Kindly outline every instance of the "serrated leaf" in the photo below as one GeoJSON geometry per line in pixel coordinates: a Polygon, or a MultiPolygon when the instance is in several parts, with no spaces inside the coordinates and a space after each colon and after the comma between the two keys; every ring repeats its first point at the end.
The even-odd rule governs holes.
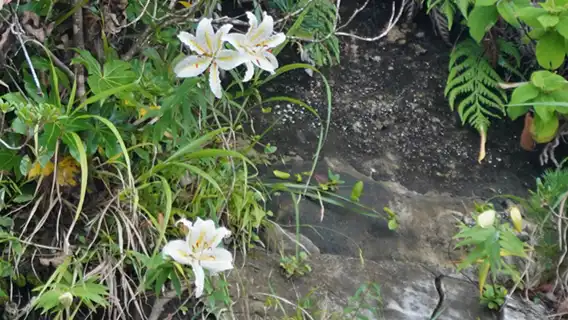
{"type": "Polygon", "coordinates": [[[136,79],[136,74],[131,69],[131,65],[127,62],[119,60],[110,60],[104,64],[102,73],[96,73],[89,76],[87,80],[88,85],[95,95],[110,89],[133,83],[136,79]]]}
{"type": "Polygon", "coordinates": [[[13,131],[14,132],[23,135],[27,135],[28,133],[29,128],[28,127],[23,121],[23,120],[19,118],[15,118],[12,122],[11,127],[13,131]]]}
{"type": "Polygon", "coordinates": [[[4,149],[0,149],[0,170],[4,170],[8,171],[17,170],[18,167],[22,158],[23,157],[19,156],[15,150],[4,149]]]}

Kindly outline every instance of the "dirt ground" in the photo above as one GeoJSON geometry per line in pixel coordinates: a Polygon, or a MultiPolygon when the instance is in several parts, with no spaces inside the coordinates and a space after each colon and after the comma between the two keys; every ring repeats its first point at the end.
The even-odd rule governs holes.
{"type": "MultiPolygon", "coordinates": [[[[450,110],[443,93],[445,85],[450,48],[432,32],[427,18],[420,17],[415,24],[398,24],[387,37],[375,42],[358,41],[351,38],[341,38],[341,64],[323,71],[332,86],[333,106],[330,130],[322,153],[345,159],[360,172],[377,180],[397,181],[409,189],[422,193],[433,191],[457,195],[490,197],[496,194],[525,195],[543,169],[538,163],[539,151],[527,152],[520,148],[519,141],[522,123],[508,120],[493,122],[488,132],[487,157],[481,164],[477,163],[479,137],[476,131],[462,125],[457,115],[450,110]]],[[[272,115],[258,114],[256,120],[257,131],[268,126],[275,119],[282,118],[264,140],[278,147],[280,153],[300,156],[306,161],[312,157],[317,144],[318,122],[314,116],[296,106],[285,104],[274,105],[272,115]]],[[[304,72],[299,70],[285,74],[267,90],[270,95],[286,95],[301,99],[316,108],[323,118],[327,114],[324,87],[316,74],[312,79],[304,72]]],[[[364,36],[380,34],[390,12],[390,3],[384,2],[368,7],[355,22],[351,31],[364,36]]],[[[349,7],[343,15],[349,17],[349,7]]]]}

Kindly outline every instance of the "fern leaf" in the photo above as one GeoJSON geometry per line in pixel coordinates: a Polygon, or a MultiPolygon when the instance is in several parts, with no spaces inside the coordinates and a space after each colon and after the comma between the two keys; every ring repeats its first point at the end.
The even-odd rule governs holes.
{"type": "Polygon", "coordinates": [[[444,11],[442,14],[441,7],[435,7],[430,10],[429,16],[433,26],[434,32],[438,35],[449,45],[451,45],[450,36],[450,30],[448,21],[448,17],[453,20],[453,13],[451,4],[445,2],[443,7],[444,11]],[[448,16],[447,18],[446,13],[448,16]]]}
{"type": "Polygon", "coordinates": [[[404,6],[403,11],[405,16],[406,22],[411,22],[423,8],[423,1],[425,0],[404,0],[404,6]]]}
{"type": "Polygon", "coordinates": [[[502,80],[498,73],[493,69],[489,61],[485,58],[483,48],[479,46],[473,41],[468,39],[458,44],[451,54],[449,66],[450,70],[445,89],[445,95],[448,99],[451,110],[457,110],[463,124],[468,124],[484,134],[490,123],[490,118],[500,118],[504,114],[504,106],[507,101],[507,97],[505,93],[498,85],[502,80]]]}

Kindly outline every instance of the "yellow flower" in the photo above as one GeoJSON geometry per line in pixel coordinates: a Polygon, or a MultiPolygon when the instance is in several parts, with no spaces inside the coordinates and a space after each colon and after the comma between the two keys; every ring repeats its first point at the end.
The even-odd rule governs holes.
{"type": "Polygon", "coordinates": [[[44,166],[46,167],[41,168],[39,161],[36,161],[28,173],[28,178],[33,178],[39,176],[40,174],[45,177],[51,175],[54,169],[54,164],[50,161],[44,166]]]}
{"type": "Polygon", "coordinates": [[[521,213],[518,207],[517,206],[513,206],[508,209],[514,227],[517,232],[521,232],[522,230],[522,222],[523,222],[521,213]]]}
{"type": "Polygon", "coordinates": [[[77,184],[75,179],[75,175],[81,171],[78,164],[72,156],[68,156],[61,160],[58,164],[57,179],[57,183],[62,186],[76,186],[77,184]]]}
{"type": "Polygon", "coordinates": [[[161,107],[156,105],[152,105],[147,108],[145,107],[140,109],[138,113],[138,117],[139,119],[144,117],[149,112],[147,111],[155,110],[159,110],[160,108],[161,107]]]}

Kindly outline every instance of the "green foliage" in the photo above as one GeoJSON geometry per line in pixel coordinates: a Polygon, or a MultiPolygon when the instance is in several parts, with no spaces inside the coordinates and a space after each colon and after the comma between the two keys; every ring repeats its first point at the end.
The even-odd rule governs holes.
{"type": "Polygon", "coordinates": [[[308,273],[312,270],[308,262],[309,259],[307,254],[303,250],[296,255],[289,255],[291,256],[282,255],[280,260],[280,264],[281,268],[285,271],[285,275],[289,278],[296,276],[302,276],[308,273]]]}
{"type": "Polygon", "coordinates": [[[452,110],[457,110],[463,124],[467,123],[476,129],[480,132],[484,132],[488,129],[490,122],[489,117],[500,118],[505,112],[504,106],[507,100],[506,94],[498,85],[502,80],[498,73],[495,71],[490,63],[486,58],[484,49],[471,40],[464,40],[455,47],[450,56],[449,69],[450,69],[444,93],[448,100],[452,110]]]}
{"type": "Polygon", "coordinates": [[[535,113],[533,124],[531,130],[534,140],[538,143],[545,143],[551,141],[556,135],[559,126],[560,118],[564,115],[568,114],[568,108],[553,105],[556,102],[564,102],[568,101],[568,81],[559,75],[546,71],[536,71],[531,76],[530,82],[525,83],[516,88],[512,93],[510,104],[507,109],[509,115],[513,120],[529,111],[531,105],[533,106],[535,113]]]}
{"type": "Polygon", "coordinates": [[[302,12],[291,27],[288,36],[294,37],[293,41],[297,46],[302,60],[311,63],[317,67],[333,65],[340,62],[340,54],[339,39],[335,35],[336,27],[336,8],[334,3],[326,0],[270,0],[271,5],[282,11],[286,14],[290,14],[298,10],[303,8],[302,12]]]}
{"type": "Polygon", "coordinates": [[[488,278],[491,279],[491,283],[495,283],[497,274],[509,275],[516,282],[520,281],[520,275],[513,265],[506,262],[502,257],[509,256],[514,256],[522,258],[528,258],[526,245],[517,237],[513,231],[509,222],[502,222],[494,218],[496,214],[491,205],[482,205],[476,207],[476,212],[473,216],[476,221],[480,216],[489,214],[494,217],[493,223],[486,225],[479,222],[472,226],[461,224],[460,231],[453,237],[459,241],[455,247],[458,248],[465,248],[468,253],[458,266],[458,271],[475,265],[478,269],[479,285],[480,296],[482,295],[488,278]]]}
{"type": "Polygon", "coordinates": [[[540,66],[544,68],[553,70],[558,68],[563,64],[568,53],[568,2],[564,0],[557,1],[548,0],[537,3],[537,7],[529,6],[522,7],[518,11],[518,16],[521,21],[531,27],[531,31],[526,36],[537,41],[536,50],[536,58],[540,66]]]}
{"type": "Polygon", "coordinates": [[[481,299],[481,303],[487,307],[492,310],[497,310],[505,303],[505,299],[508,293],[507,289],[502,286],[498,285],[485,285],[481,299]]]}

